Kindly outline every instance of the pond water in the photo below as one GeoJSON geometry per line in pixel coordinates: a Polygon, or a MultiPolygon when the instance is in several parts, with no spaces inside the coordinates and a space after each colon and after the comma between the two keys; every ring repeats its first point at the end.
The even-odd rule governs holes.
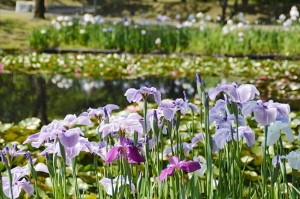
{"type": "MultiPolygon", "coordinates": [[[[78,114],[86,110],[90,107],[95,108],[111,103],[116,104],[123,108],[129,105],[124,95],[125,91],[129,88],[138,88],[141,86],[153,86],[159,89],[162,94],[162,98],[173,98],[183,97],[182,92],[185,90],[190,98],[194,98],[196,91],[194,77],[189,77],[177,79],[173,79],[165,77],[152,77],[122,80],[123,79],[110,80],[106,80],[102,78],[73,78],[57,75],[46,76],[10,73],[12,74],[0,74],[0,94],[1,98],[0,103],[0,121],[5,122],[17,122],[25,118],[32,117],[39,117],[45,123],[56,118],[61,118],[68,114],[78,114]]],[[[287,80],[280,80],[281,84],[262,80],[254,82],[261,94],[261,98],[266,100],[271,98],[275,101],[290,103],[292,110],[299,110],[298,104],[300,97],[295,96],[295,92],[299,94],[299,89],[295,91],[283,88],[291,83],[287,80]]],[[[235,81],[239,83],[249,83],[246,79],[233,77],[226,79],[214,76],[204,78],[207,88],[213,87],[220,83],[228,83],[235,81]]]]}

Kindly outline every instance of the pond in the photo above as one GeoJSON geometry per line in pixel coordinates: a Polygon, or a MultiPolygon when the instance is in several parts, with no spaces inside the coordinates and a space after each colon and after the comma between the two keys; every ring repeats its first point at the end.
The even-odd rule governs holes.
{"type": "MultiPolygon", "coordinates": [[[[17,122],[25,118],[32,117],[39,117],[44,124],[56,118],[61,118],[68,114],[79,114],[90,107],[94,108],[112,103],[119,105],[122,109],[128,106],[127,100],[124,96],[125,91],[130,87],[138,88],[141,86],[152,86],[158,88],[161,92],[164,98],[173,98],[183,97],[183,91],[187,92],[189,98],[193,101],[196,91],[195,84],[195,77],[188,77],[176,78],[151,76],[147,77],[132,79],[121,79],[107,80],[103,78],[88,77],[74,77],[57,74],[55,75],[36,75],[13,73],[0,75],[0,94],[1,98],[0,103],[0,121],[5,123],[10,122],[17,122]]],[[[262,79],[254,82],[261,94],[261,98],[266,100],[271,99],[275,101],[289,103],[293,111],[300,110],[297,101],[299,102],[299,83],[288,80],[290,79],[270,80],[262,79]],[[293,83],[295,88],[289,89],[293,83]]],[[[235,81],[239,83],[249,83],[248,78],[234,77],[227,78],[216,76],[205,76],[203,78],[207,88],[213,87],[220,83],[229,83],[235,81]]]]}

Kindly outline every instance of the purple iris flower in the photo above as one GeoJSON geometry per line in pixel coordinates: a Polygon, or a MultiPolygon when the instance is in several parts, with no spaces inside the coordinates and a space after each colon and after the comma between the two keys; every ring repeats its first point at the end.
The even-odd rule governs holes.
{"type": "Polygon", "coordinates": [[[218,148],[218,149],[222,149],[226,143],[232,140],[232,139],[237,140],[237,139],[239,140],[243,137],[246,141],[248,147],[252,146],[254,144],[255,138],[255,134],[250,127],[246,126],[241,126],[239,127],[238,128],[238,135],[236,129],[233,129],[233,131],[231,134],[231,129],[229,128],[225,128],[217,129],[215,135],[214,133],[213,140],[214,142],[218,148]]]}
{"type": "Polygon", "coordinates": [[[231,83],[233,84],[217,84],[219,85],[215,88],[209,90],[209,97],[211,100],[215,100],[216,96],[221,92],[223,92],[227,93],[230,97],[232,101],[240,103],[244,103],[250,100],[254,99],[255,95],[259,95],[259,92],[256,87],[250,84],[244,84],[239,86],[235,83],[231,83]]]}
{"type": "Polygon", "coordinates": [[[175,169],[180,170],[180,169],[188,173],[193,172],[201,168],[201,166],[199,162],[197,161],[180,161],[180,159],[176,156],[172,156],[168,159],[170,160],[170,164],[166,167],[168,168],[163,169],[159,177],[160,180],[162,181],[168,177],[166,176],[172,176],[174,173],[175,169]]]}
{"type": "Polygon", "coordinates": [[[144,157],[142,157],[139,153],[138,148],[133,145],[133,141],[131,139],[123,137],[120,138],[120,143],[112,148],[107,154],[106,157],[105,163],[108,164],[116,160],[119,156],[120,155],[124,158],[128,160],[129,163],[140,163],[145,161],[144,157]]]}
{"type": "Polygon", "coordinates": [[[139,102],[143,99],[145,100],[149,95],[153,95],[154,97],[155,102],[158,104],[160,104],[161,100],[161,94],[156,88],[152,87],[151,88],[147,87],[142,87],[138,90],[133,88],[128,89],[125,93],[126,99],[127,97],[128,102],[139,102]]]}
{"type": "MultiPolygon", "coordinates": [[[[230,128],[232,125],[236,120],[234,114],[230,114],[228,115],[226,108],[226,103],[225,101],[220,99],[216,102],[215,106],[210,109],[209,114],[209,119],[210,123],[215,122],[217,126],[217,128],[230,128]]],[[[243,117],[240,115],[238,115],[238,121],[237,119],[238,125],[245,125],[244,117],[243,117]]]]}
{"type": "Polygon", "coordinates": [[[175,100],[164,100],[159,107],[163,112],[164,118],[167,120],[171,121],[174,117],[175,114],[178,110],[181,114],[185,115],[188,111],[189,108],[195,112],[199,112],[199,110],[197,106],[187,101],[182,99],[183,98],[179,98],[175,100]]]}
{"type": "Polygon", "coordinates": [[[269,125],[277,119],[277,120],[284,121],[289,121],[289,119],[288,115],[290,111],[290,106],[287,104],[275,103],[272,101],[264,102],[264,103],[260,100],[256,101],[250,101],[244,104],[242,108],[242,113],[246,116],[250,114],[252,112],[254,113],[254,117],[259,124],[264,126],[269,125]]]}

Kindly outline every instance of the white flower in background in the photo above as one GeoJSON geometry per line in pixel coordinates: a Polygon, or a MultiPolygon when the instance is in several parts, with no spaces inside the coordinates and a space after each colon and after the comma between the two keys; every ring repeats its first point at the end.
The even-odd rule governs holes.
{"type": "Polygon", "coordinates": [[[157,45],[160,45],[161,43],[161,39],[159,38],[158,37],[155,41],[156,46],[157,45]]]}
{"type": "Polygon", "coordinates": [[[85,29],[80,29],[79,33],[81,34],[85,34],[86,33],[85,29]]]}
{"type": "Polygon", "coordinates": [[[64,20],[64,16],[58,16],[57,19],[57,21],[61,21],[60,22],[64,20]]]}
{"type": "Polygon", "coordinates": [[[95,21],[94,17],[90,14],[85,14],[83,17],[83,21],[89,23],[87,22],[94,23],[95,23],[95,21]]]}
{"type": "Polygon", "coordinates": [[[300,151],[291,151],[286,157],[288,160],[289,165],[294,169],[296,170],[300,170],[300,151]]]}
{"type": "Polygon", "coordinates": [[[196,14],[196,17],[199,18],[203,18],[204,16],[205,15],[201,12],[200,12],[196,14]]]}
{"type": "Polygon", "coordinates": [[[146,34],[146,30],[141,30],[141,34],[144,35],[146,34]]]}
{"type": "Polygon", "coordinates": [[[271,124],[268,130],[267,145],[267,146],[271,146],[272,145],[278,141],[280,137],[280,133],[281,131],[286,135],[286,139],[291,142],[295,141],[294,140],[294,135],[291,129],[289,124],[281,121],[275,121],[275,122],[271,124]]]}
{"type": "Polygon", "coordinates": [[[178,20],[181,19],[181,15],[180,14],[176,14],[175,18],[178,20]]]}
{"type": "Polygon", "coordinates": [[[296,6],[293,6],[290,11],[290,18],[293,20],[297,20],[297,19],[299,16],[299,12],[296,6]]]}
{"type": "Polygon", "coordinates": [[[205,19],[207,20],[205,21],[211,21],[212,17],[211,19],[211,16],[207,15],[205,19]]]}
{"type": "Polygon", "coordinates": [[[72,19],[72,17],[68,16],[64,16],[63,20],[66,21],[71,21],[72,19]]]}
{"type": "Polygon", "coordinates": [[[206,160],[205,159],[201,157],[195,157],[197,156],[193,157],[193,161],[198,161],[200,163],[201,167],[200,169],[195,171],[196,175],[200,177],[204,176],[205,172],[206,172],[207,168],[206,160]]]}
{"type": "Polygon", "coordinates": [[[240,22],[237,24],[237,26],[239,29],[243,29],[244,27],[244,23],[240,22]]]}
{"type": "Polygon", "coordinates": [[[283,14],[282,13],[279,17],[279,20],[284,21],[286,18],[287,17],[283,14]]]}
{"type": "Polygon", "coordinates": [[[227,22],[227,25],[230,25],[228,26],[233,25],[233,20],[229,19],[227,22]]]}
{"type": "Polygon", "coordinates": [[[223,34],[228,34],[229,32],[228,26],[226,25],[224,26],[223,26],[222,30],[223,34]]]}
{"type": "Polygon", "coordinates": [[[69,26],[73,26],[73,22],[71,21],[70,21],[66,24],[69,26]]]}
{"type": "Polygon", "coordinates": [[[290,27],[292,24],[292,20],[291,19],[287,19],[283,24],[283,27],[287,28],[285,27],[290,27]]]}
{"type": "Polygon", "coordinates": [[[46,34],[46,30],[44,29],[43,29],[39,32],[42,34],[46,34]]]}
{"type": "Polygon", "coordinates": [[[124,21],[124,25],[123,23],[124,26],[129,26],[130,24],[130,22],[128,21],[124,21]]]}
{"type": "Polygon", "coordinates": [[[216,18],[216,21],[220,21],[221,20],[221,16],[218,15],[216,18]]]}
{"type": "Polygon", "coordinates": [[[181,27],[182,29],[182,24],[178,23],[177,25],[176,23],[176,28],[180,29],[181,27]]]}
{"type": "Polygon", "coordinates": [[[182,26],[187,27],[191,27],[193,24],[193,22],[191,21],[187,21],[183,22],[182,26]]]}
{"type": "Polygon", "coordinates": [[[244,36],[243,32],[238,32],[238,37],[243,37],[244,36]]]}
{"type": "Polygon", "coordinates": [[[120,187],[124,185],[129,185],[132,193],[136,192],[135,191],[135,187],[133,183],[131,183],[130,185],[128,177],[127,179],[123,178],[125,177],[121,175],[113,179],[106,178],[102,178],[99,182],[104,188],[107,194],[112,196],[114,191],[114,193],[118,192],[120,187]]]}

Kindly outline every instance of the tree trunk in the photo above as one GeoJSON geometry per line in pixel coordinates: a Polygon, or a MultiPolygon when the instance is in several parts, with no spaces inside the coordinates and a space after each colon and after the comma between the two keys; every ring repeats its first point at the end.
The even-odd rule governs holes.
{"type": "Polygon", "coordinates": [[[35,0],[35,9],[34,18],[38,18],[43,19],[45,18],[45,0],[35,0]]]}
{"type": "Polygon", "coordinates": [[[231,11],[231,12],[230,18],[234,18],[232,17],[237,13],[238,9],[238,0],[235,0],[233,7],[231,11]]]}
{"type": "Polygon", "coordinates": [[[36,101],[35,108],[33,114],[34,117],[36,117],[40,118],[43,124],[47,124],[48,123],[46,107],[47,107],[46,98],[47,100],[46,93],[46,82],[44,78],[42,77],[34,77],[34,82],[36,93],[36,101]]]}
{"type": "Polygon", "coordinates": [[[220,4],[222,9],[221,20],[221,24],[224,25],[226,20],[226,10],[228,6],[228,0],[220,0],[220,4]]]}

